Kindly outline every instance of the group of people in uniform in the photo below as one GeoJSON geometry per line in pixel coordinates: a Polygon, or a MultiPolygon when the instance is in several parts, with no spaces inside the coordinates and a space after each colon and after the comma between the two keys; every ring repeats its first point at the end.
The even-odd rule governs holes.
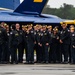
{"type": "Polygon", "coordinates": [[[14,24],[9,27],[10,26],[3,22],[0,25],[0,62],[1,64],[5,64],[9,63],[13,64],[16,63],[14,64],[22,63],[26,64],[43,63],[47,64],[50,63],[62,63],[66,64],[70,63],[71,64],[75,64],[75,29],[74,25],[72,25],[68,28],[66,23],[64,23],[61,25],[62,29],[60,31],[58,27],[59,26],[55,26],[53,29],[52,25],[42,25],[38,24],[34,26],[32,24],[24,25],[21,26],[19,23],[14,24]],[[36,54],[36,60],[34,60],[34,54],[36,54]],[[26,59],[23,59],[23,57],[25,54],[26,59]],[[23,62],[24,61],[26,62],[23,62]]]}

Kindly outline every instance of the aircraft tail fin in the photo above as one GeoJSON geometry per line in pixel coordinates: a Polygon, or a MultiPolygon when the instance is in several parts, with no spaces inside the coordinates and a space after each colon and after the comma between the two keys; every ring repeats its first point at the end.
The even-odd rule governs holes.
{"type": "Polygon", "coordinates": [[[42,14],[41,13],[48,0],[24,0],[14,12],[23,13],[23,14],[26,13],[38,14],[42,14]]]}
{"type": "Polygon", "coordinates": [[[0,0],[0,7],[2,8],[6,8],[14,10],[20,5],[20,0],[0,0]]]}

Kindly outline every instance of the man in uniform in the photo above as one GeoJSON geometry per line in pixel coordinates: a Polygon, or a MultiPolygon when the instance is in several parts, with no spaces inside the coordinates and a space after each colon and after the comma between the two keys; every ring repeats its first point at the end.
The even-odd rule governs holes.
{"type": "Polygon", "coordinates": [[[39,45],[42,46],[43,54],[43,63],[44,63],[48,64],[49,56],[48,50],[49,44],[49,35],[47,30],[47,26],[45,24],[43,27],[42,25],[42,30],[43,30],[41,34],[40,34],[42,37],[41,36],[39,45]]]}
{"type": "Polygon", "coordinates": [[[5,23],[4,25],[4,29],[6,29],[7,35],[7,40],[5,44],[5,49],[3,53],[4,55],[3,54],[5,62],[8,63],[9,63],[9,34],[10,34],[9,30],[9,26],[5,23]]]}
{"type": "Polygon", "coordinates": [[[42,59],[40,58],[42,58],[41,54],[42,56],[41,49],[41,48],[38,44],[38,40],[40,32],[41,25],[36,25],[36,28],[34,29],[34,33],[36,44],[35,43],[36,53],[36,63],[40,63],[42,59]]]}
{"type": "Polygon", "coordinates": [[[53,29],[52,31],[52,26],[50,25],[51,26],[47,26],[47,28],[49,36],[49,64],[51,61],[52,56],[51,47],[51,36],[53,29]]]}
{"type": "MultiPolygon", "coordinates": [[[[57,61],[55,62],[60,63],[62,62],[62,61],[61,48],[61,46],[59,41],[58,39],[57,45],[57,49],[56,54],[57,52],[57,61]]],[[[59,26],[55,26],[54,28],[58,30],[57,33],[57,34],[60,39],[60,33],[59,26]]]]}
{"type": "Polygon", "coordinates": [[[10,61],[10,56],[9,45],[9,37],[10,33],[9,29],[9,25],[7,25],[6,29],[8,38],[6,44],[7,44],[6,48],[7,46],[7,53],[6,60],[8,64],[10,61]]]}
{"type": "Polygon", "coordinates": [[[38,27],[39,33],[38,31],[37,36],[38,48],[38,52],[37,50],[38,54],[38,63],[42,63],[43,61],[44,56],[44,52],[42,48],[41,40],[43,36],[43,30],[42,25],[39,25],[38,27]]]}
{"type": "MultiPolygon", "coordinates": [[[[25,53],[26,59],[27,57],[27,32],[26,34],[27,30],[27,25],[22,25],[22,28],[24,36],[24,40],[22,44],[23,49],[23,53],[21,54],[25,53]],[[25,52],[24,50],[25,48],[25,52]]],[[[23,56],[24,55],[22,55],[22,56],[23,56]]],[[[25,59],[24,58],[24,60],[25,60],[25,59]]]]}
{"type": "Polygon", "coordinates": [[[70,40],[71,46],[70,46],[71,58],[71,64],[75,64],[75,29],[73,25],[71,25],[70,28],[70,40]]]}
{"type": "Polygon", "coordinates": [[[4,54],[5,50],[5,46],[7,39],[7,34],[6,29],[3,28],[3,24],[0,24],[0,63],[5,63],[5,55],[4,54]]]}
{"type": "Polygon", "coordinates": [[[14,61],[17,65],[19,63],[17,62],[22,62],[23,61],[22,50],[22,44],[24,39],[23,32],[24,31],[20,30],[20,26],[17,22],[16,26],[16,30],[12,30],[12,33],[11,31],[9,39],[11,50],[11,62],[13,65],[14,61]],[[18,57],[17,54],[17,48],[18,50],[18,57]]]}
{"type": "MultiPolygon", "coordinates": [[[[64,57],[64,59],[63,63],[67,64],[68,62],[68,54],[69,50],[70,40],[69,35],[70,37],[69,32],[67,26],[67,24],[63,23],[62,26],[63,29],[62,30],[60,33],[60,40],[62,53],[64,57]]],[[[63,59],[63,58],[62,57],[62,59],[63,59]]]]}
{"type": "Polygon", "coordinates": [[[26,37],[28,38],[26,38],[27,44],[27,53],[26,64],[34,64],[34,49],[35,39],[34,32],[32,26],[33,25],[28,25],[27,33],[26,37]]]}
{"type": "Polygon", "coordinates": [[[34,26],[34,35],[36,43],[34,47],[34,48],[36,51],[36,64],[38,61],[38,47],[37,36],[38,31],[37,26],[38,25],[34,26]]]}

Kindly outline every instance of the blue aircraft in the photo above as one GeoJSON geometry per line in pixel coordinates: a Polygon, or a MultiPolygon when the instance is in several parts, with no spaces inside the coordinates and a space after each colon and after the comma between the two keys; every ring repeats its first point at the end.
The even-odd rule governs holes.
{"type": "Polygon", "coordinates": [[[2,8],[6,8],[14,10],[20,5],[20,0],[0,0],[0,7],[2,8]]]}
{"type": "Polygon", "coordinates": [[[19,0],[5,0],[0,0],[0,7],[6,7],[4,8],[0,8],[0,22],[16,22],[27,23],[31,23],[35,24],[39,23],[44,24],[61,24],[59,23],[65,20],[63,19],[62,19],[56,16],[52,15],[41,14],[43,9],[46,4],[47,4],[48,0],[25,0],[20,4],[19,0]],[[5,2],[6,1],[6,5],[4,2],[4,4],[1,3],[4,1],[5,2]],[[9,8],[10,9],[5,9],[5,8],[9,8]],[[11,10],[12,9],[14,10],[11,10]]]}

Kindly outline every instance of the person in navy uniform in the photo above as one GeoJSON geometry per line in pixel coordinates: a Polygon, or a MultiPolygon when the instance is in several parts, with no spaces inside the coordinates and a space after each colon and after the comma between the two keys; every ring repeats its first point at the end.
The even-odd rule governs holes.
{"type": "Polygon", "coordinates": [[[56,63],[57,61],[57,56],[58,44],[59,38],[58,33],[58,29],[56,28],[54,28],[52,33],[51,36],[51,62],[56,63]]]}
{"type": "Polygon", "coordinates": [[[51,35],[53,30],[51,25],[49,26],[47,26],[47,28],[49,36],[49,64],[51,61],[52,56],[51,47],[51,35]]]}
{"type": "MultiPolygon", "coordinates": [[[[65,64],[69,63],[68,62],[68,56],[69,50],[70,40],[70,36],[69,31],[67,27],[67,24],[65,23],[62,24],[62,29],[60,33],[60,42],[61,46],[62,54],[64,56],[64,60],[62,62],[65,64]]],[[[63,60],[63,56],[62,58],[63,60]]]]}
{"type": "Polygon", "coordinates": [[[38,48],[38,43],[37,39],[39,30],[38,29],[37,27],[39,26],[37,25],[35,26],[34,27],[34,34],[36,43],[34,47],[34,50],[36,50],[36,63],[40,62],[39,61],[39,48],[38,50],[39,46],[38,48]]]}
{"type": "Polygon", "coordinates": [[[71,58],[71,64],[75,64],[75,30],[74,26],[70,26],[70,40],[71,46],[70,46],[71,58]]]}
{"type": "MultiPolygon", "coordinates": [[[[62,58],[61,49],[61,45],[58,39],[57,46],[57,52],[56,50],[57,59],[56,63],[61,63],[62,62],[62,58]]],[[[60,33],[59,26],[55,26],[54,28],[58,30],[57,33],[57,34],[60,40],[60,33]]]]}
{"type": "MultiPolygon", "coordinates": [[[[8,40],[7,42],[8,38],[5,43],[5,47],[3,48],[5,48],[2,52],[2,60],[3,62],[1,63],[7,63],[7,57],[8,51],[7,44],[8,40]]],[[[3,27],[7,32],[6,27],[7,29],[7,25],[4,21],[3,26],[3,27]]]]}
{"type": "Polygon", "coordinates": [[[45,25],[42,26],[42,31],[40,35],[41,35],[40,42],[39,44],[42,48],[42,53],[43,51],[42,55],[43,53],[43,58],[42,59],[43,63],[44,63],[48,64],[49,56],[48,50],[49,44],[49,35],[47,30],[47,26],[45,25]]]}
{"type": "Polygon", "coordinates": [[[5,29],[2,27],[4,26],[2,22],[0,25],[0,63],[5,63],[5,54],[4,56],[5,50],[5,46],[7,39],[7,34],[6,29],[5,29]]]}
{"type": "MultiPolygon", "coordinates": [[[[24,36],[24,40],[22,44],[23,48],[22,58],[24,53],[25,53],[25,57],[27,58],[27,41],[26,43],[27,39],[26,33],[27,35],[26,30],[27,32],[27,25],[22,25],[22,28],[24,36]],[[24,50],[25,50],[25,51],[24,52],[24,50]]],[[[25,60],[25,59],[24,58],[24,60],[25,60]]]]}
{"type": "Polygon", "coordinates": [[[9,46],[9,37],[10,33],[9,29],[9,25],[5,24],[5,28],[7,33],[7,40],[5,46],[5,51],[4,56],[5,54],[5,59],[6,63],[9,63],[10,59],[10,55],[9,46]]]}
{"type": "Polygon", "coordinates": [[[34,31],[32,27],[32,25],[28,25],[27,33],[26,36],[27,48],[27,54],[26,63],[24,64],[34,64],[34,48],[35,40],[34,31]]]}
{"type": "Polygon", "coordinates": [[[43,32],[42,25],[38,26],[39,28],[39,33],[38,31],[37,36],[38,48],[38,59],[37,63],[42,63],[43,61],[43,56],[44,56],[42,47],[41,40],[43,36],[43,32]]]}
{"type": "Polygon", "coordinates": [[[15,64],[18,64],[18,62],[22,62],[23,57],[22,56],[22,43],[24,39],[23,32],[24,31],[20,30],[20,25],[18,23],[15,25],[16,29],[11,31],[10,33],[9,40],[10,45],[11,49],[11,63],[13,64],[15,61],[15,64]],[[18,52],[17,50],[18,48],[18,52]],[[18,56],[17,57],[17,55],[18,55],[18,56]]]}

